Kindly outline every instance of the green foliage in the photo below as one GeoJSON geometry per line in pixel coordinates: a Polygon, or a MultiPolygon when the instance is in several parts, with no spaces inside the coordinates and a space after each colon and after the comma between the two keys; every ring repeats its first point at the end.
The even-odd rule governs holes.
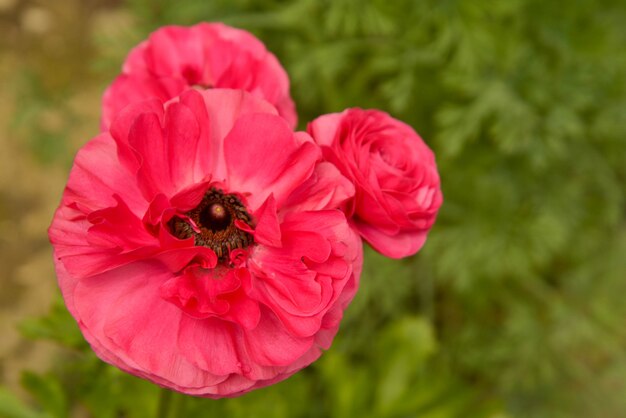
{"type": "Polygon", "coordinates": [[[38,411],[26,405],[19,399],[11,393],[0,387],[0,415],[4,418],[50,418],[50,415],[38,412],[38,411]]]}
{"type": "Polygon", "coordinates": [[[58,297],[53,306],[49,315],[38,318],[30,318],[19,324],[20,330],[25,337],[32,339],[49,339],[71,348],[83,348],[88,346],[79,330],[77,324],[67,310],[61,298],[58,297]]]}
{"type": "Polygon", "coordinates": [[[62,417],[67,416],[67,405],[66,396],[59,382],[53,378],[47,378],[31,372],[25,372],[22,377],[22,385],[32,394],[35,399],[42,407],[46,411],[53,417],[62,417]]]}
{"type": "MultiPolygon", "coordinates": [[[[66,102],[91,87],[97,96],[115,74],[127,49],[161,24],[221,21],[248,29],[260,37],[288,68],[302,128],[314,117],[353,106],[381,108],[412,125],[436,152],[446,201],[423,252],[409,260],[389,260],[367,250],[361,288],[345,318],[334,347],[310,368],[275,386],[235,399],[212,401],[173,394],[169,416],[290,417],[581,417],[626,415],[626,334],[622,323],[626,315],[626,221],[626,52],[626,7],[622,1],[458,0],[263,0],[169,1],[127,0],[105,24],[95,25],[84,41],[94,53],[91,61],[75,54],[75,63],[60,66],[86,76],[68,80],[29,61],[17,79],[14,133],[46,163],[67,164],[70,135],[77,126],[95,136],[98,116],[82,113],[66,102]],[[52,110],[60,122],[47,124],[46,117],[52,110]]],[[[88,350],[69,315],[57,304],[49,316],[21,324],[27,337],[52,339],[69,348],[66,358],[46,376],[26,374],[23,381],[38,409],[25,406],[6,391],[0,391],[0,416],[19,417],[59,416],[64,411],[87,411],[91,417],[154,417],[160,401],[158,388],[100,363],[88,350]]],[[[101,13],[96,6],[85,19],[101,13]]]]}

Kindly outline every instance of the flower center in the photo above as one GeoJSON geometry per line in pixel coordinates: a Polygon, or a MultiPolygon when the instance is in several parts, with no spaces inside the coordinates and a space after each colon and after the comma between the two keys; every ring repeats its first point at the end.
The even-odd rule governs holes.
{"type": "Polygon", "coordinates": [[[199,218],[201,225],[209,229],[214,232],[221,231],[228,228],[232,220],[232,217],[229,211],[225,208],[223,204],[215,202],[211,204],[209,207],[200,213],[199,218]]]}
{"type": "Polygon", "coordinates": [[[252,219],[239,199],[234,194],[225,194],[220,190],[211,187],[197,207],[185,214],[198,228],[194,228],[186,219],[175,217],[169,222],[170,229],[173,235],[181,239],[194,238],[195,245],[211,248],[222,261],[226,260],[231,250],[245,248],[253,243],[252,235],[240,229],[234,223],[238,219],[251,227],[252,219]]]}

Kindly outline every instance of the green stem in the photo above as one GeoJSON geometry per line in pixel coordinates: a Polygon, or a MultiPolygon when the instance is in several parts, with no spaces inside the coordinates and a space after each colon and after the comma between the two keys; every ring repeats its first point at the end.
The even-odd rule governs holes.
{"type": "Polygon", "coordinates": [[[172,401],[173,392],[167,389],[161,389],[156,417],[159,418],[167,418],[169,415],[170,408],[172,401]]]}

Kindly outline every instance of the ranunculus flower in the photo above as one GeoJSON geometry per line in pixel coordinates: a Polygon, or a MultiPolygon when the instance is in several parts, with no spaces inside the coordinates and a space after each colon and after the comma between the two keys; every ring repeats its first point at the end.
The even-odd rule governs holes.
{"type": "Polygon", "coordinates": [[[266,49],[263,43],[247,31],[233,28],[220,23],[201,23],[191,27],[165,26],[152,33],[147,40],[141,43],[130,52],[123,66],[122,74],[118,76],[104,94],[102,125],[105,132],[117,113],[129,104],[154,97],[166,101],[175,97],[190,88],[206,89],[213,88],[223,88],[242,89],[273,104],[281,116],[286,119],[292,128],[296,125],[297,118],[294,103],[289,94],[289,78],[276,57],[266,49]]]}
{"type": "Polygon", "coordinates": [[[325,159],[331,162],[354,184],[356,191],[355,196],[346,207],[346,212],[356,230],[379,252],[390,257],[399,258],[415,254],[423,245],[443,200],[440,185],[440,181],[433,153],[412,128],[381,111],[352,108],[343,112],[321,116],[308,125],[308,131],[321,147],[325,159]]]}
{"type": "Polygon", "coordinates": [[[61,202],[49,230],[60,287],[68,308],[91,345],[100,358],[133,374],[184,393],[210,397],[234,396],[282,380],[314,361],[331,344],[344,310],[356,292],[362,263],[362,246],[359,236],[353,232],[339,206],[355,192],[352,185],[330,163],[322,162],[320,149],[305,132],[294,133],[272,105],[242,91],[217,89],[200,92],[191,89],[164,106],[158,99],[132,105],[120,113],[108,131],[91,140],[78,152],[61,202]]]}

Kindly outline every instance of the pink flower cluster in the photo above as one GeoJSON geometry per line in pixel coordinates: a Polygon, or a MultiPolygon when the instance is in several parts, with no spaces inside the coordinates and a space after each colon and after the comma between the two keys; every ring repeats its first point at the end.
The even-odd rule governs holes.
{"type": "Polygon", "coordinates": [[[282,380],[316,360],[331,345],[344,311],[357,291],[363,259],[362,238],[387,257],[401,258],[416,253],[424,243],[443,199],[433,153],[412,128],[378,110],[352,109],[319,117],[308,125],[307,132],[295,132],[296,114],[286,73],[274,55],[250,33],[223,25],[202,23],[192,27],[163,27],[131,51],[121,73],[103,95],[101,132],[77,153],[61,202],[49,229],[59,284],[67,306],[98,357],[130,373],[186,394],[216,398],[238,395],[282,380]]]}

